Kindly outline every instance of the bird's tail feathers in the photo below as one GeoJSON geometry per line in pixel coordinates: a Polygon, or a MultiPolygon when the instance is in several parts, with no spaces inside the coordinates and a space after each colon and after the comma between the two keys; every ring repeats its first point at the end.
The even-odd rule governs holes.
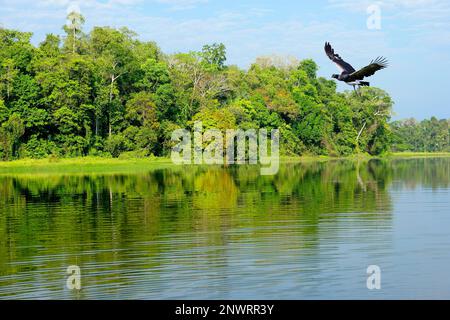
{"type": "Polygon", "coordinates": [[[359,84],[361,86],[370,86],[370,82],[364,81],[360,81],[359,84]]]}

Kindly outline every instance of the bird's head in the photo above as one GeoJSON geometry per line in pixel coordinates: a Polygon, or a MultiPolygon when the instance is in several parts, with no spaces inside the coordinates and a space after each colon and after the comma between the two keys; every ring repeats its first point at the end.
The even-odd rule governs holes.
{"type": "Polygon", "coordinates": [[[333,73],[332,78],[337,79],[339,78],[339,75],[338,74],[334,74],[333,73]]]}

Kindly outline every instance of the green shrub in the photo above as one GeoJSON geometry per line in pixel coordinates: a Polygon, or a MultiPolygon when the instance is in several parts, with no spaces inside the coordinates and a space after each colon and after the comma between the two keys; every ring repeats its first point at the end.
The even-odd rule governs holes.
{"type": "Polygon", "coordinates": [[[117,158],[123,152],[127,151],[127,139],[121,134],[116,134],[107,138],[105,142],[105,150],[110,153],[112,157],[117,158]]]}

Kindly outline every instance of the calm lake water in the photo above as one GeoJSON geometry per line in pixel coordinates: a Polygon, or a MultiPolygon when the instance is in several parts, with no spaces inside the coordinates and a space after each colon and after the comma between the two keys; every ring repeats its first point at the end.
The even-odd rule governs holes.
{"type": "Polygon", "coordinates": [[[176,167],[133,174],[87,175],[33,174],[0,175],[0,299],[296,299],[333,299],[450,298],[450,158],[375,160],[358,162],[338,161],[284,164],[276,177],[261,177],[257,167],[245,166],[227,168],[213,167],[176,167]],[[81,291],[75,292],[66,288],[67,268],[70,264],[81,267],[81,291]],[[366,270],[369,265],[378,265],[381,269],[381,290],[368,291],[366,270]]]}

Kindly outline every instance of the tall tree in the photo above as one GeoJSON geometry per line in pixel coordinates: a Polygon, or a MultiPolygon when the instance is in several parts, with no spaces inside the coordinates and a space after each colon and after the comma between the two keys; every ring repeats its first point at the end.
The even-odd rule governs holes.
{"type": "MultiPolygon", "coordinates": [[[[108,129],[108,135],[112,137],[115,107],[120,104],[120,100],[121,89],[128,88],[124,79],[122,88],[117,82],[128,75],[132,78],[134,73],[138,68],[138,64],[133,52],[133,38],[134,34],[127,29],[117,30],[107,27],[103,28],[95,27],[90,34],[91,42],[91,50],[98,63],[99,70],[102,76],[102,84],[108,89],[100,91],[104,93],[100,99],[100,108],[97,109],[97,118],[99,112],[101,112],[101,106],[106,104],[108,115],[107,123],[108,129]]],[[[98,125],[95,132],[98,134],[98,125]]]]}
{"type": "Polygon", "coordinates": [[[205,45],[202,49],[201,56],[203,60],[208,67],[216,69],[221,70],[225,67],[226,57],[226,48],[224,44],[220,43],[220,44],[215,43],[211,45],[205,45]]]}
{"type": "Polygon", "coordinates": [[[67,35],[65,43],[65,47],[69,50],[74,54],[79,51],[81,38],[83,35],[82,28],[85,22],[85,18],[80,12],[73,11],[68,14],[67,18],[68,22],[63,28],[67,35]]]}

